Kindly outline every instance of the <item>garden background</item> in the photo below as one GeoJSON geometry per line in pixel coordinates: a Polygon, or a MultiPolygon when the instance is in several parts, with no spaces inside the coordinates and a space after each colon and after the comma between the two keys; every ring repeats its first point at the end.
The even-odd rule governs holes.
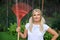
{"type": "MultiPolygon", "coordinates": [[[[0,40],[17,40],[17,34],[16,30],[17,24],[16,16],[15,15],[11,9],[12,5],[16,3],[16,0],[0,0],[0,40]]],[[[59,35],[59,38],[58,36],[57,40],[60,40],[60,4],[60,0],[44,0],[43,13],[43,15],[46,21],[46,25],[47,24],[56,31],[59,35]]],[[[35,8],[40,8],[42,11],[42,0],[18,0],[18,2],[23,2],[27,3],[32,6],[33,10],[35,8]]],[[[22,19],[21,24],[21,31],[23,34],[25,27],[26,22],[27,23],[29,18],[31,15],[32,11],[31,11],[22,19]]],[[[47,32],[46,33],[44,37],[45,40],[51,40],[52,36],[52,35],[47,32]]],[[[28,38],[24,39],[20,38],[20,40],[26,40],[28,38]]]]}

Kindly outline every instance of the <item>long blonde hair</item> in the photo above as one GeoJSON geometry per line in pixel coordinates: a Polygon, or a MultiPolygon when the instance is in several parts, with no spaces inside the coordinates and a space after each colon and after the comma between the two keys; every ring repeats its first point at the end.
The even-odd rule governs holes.
{"type": "MultiPolygon", "coordinates": [[[[43,25],[45,22],[45,20],[43,16],[42,17],[42,13],[40,9],[35,9],[32,11],[32,15],[34,11],[39,12],[41,14],[40,23],[40,31],[43,31],[43,25]]],[[[30,27],[29,28],[32,33],[33,23],[33,19],[34,18],[30,17],[29,22],[30,26],[29,24],[30,27]]]]}

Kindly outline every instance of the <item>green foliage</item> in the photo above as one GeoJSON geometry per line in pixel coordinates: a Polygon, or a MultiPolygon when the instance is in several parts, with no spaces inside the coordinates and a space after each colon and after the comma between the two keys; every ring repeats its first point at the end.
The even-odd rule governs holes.
{"type": "Polygon", "coordinates": [[[47,40],[51,40],[52,36],[50,33],[46,32],[44,36],[44,39],[47,40]]]}
{"type": "Polygon", "coordinates": [[[11,35],[6,32],[0,32],[0,40],[16,40],[17,38],[17,36],[15,36],[11,35]]]}
{"type": "MultiPolygon", "coordinates": [[[[16,23],[12,24],[11,22],[10,25],[8,29],[8,33],[11,35],[17,35],[16,29],[17,25],[16,23]]],[[[20,28],[21,26],[21,30],[20,30],[23,34],[25,27],[25,25],[21,25],[20,28]]],[[[27,39],[22,39],[20,36],[20,40],[25,40],[27,39]]]]}
{"type": "Polygon", "coordinates": [[[53,15],[53,17],[56,17],[58,15],[57,12],[54,12],[53,15]]]}
{"type": "Polygon", "coordinates": [[[21,25],[21,30],[19,31],[24,32],[25,26],[26,25],[21,25]]]}
{"type": "Polygon", "coordinates": [[[59,37],[58,36],[57,40],[60,40],[60,34],[59,37]]]}
{"type": "Polygon", "coordinates": [[[1,23],[0,26],[1,28],[1,23]]]}
{"type": "Polygon", "coordinates": [[[60,19],[55,20],[52,24],[52,28],[54,28],[58,30],[60,30],[60,19]]]}
{"type": "MultiPolygon", "coordinates": [[[[47,31],[44,36],[44,40],[51,40],[53,36],[49,33],[47,31]]],[[[60,40],[60,34],[59,37],[55,40],[60,40]]]]}
{"type": "Polygon", "coordinates": [[[16,32],[16,28],[17,24],[15,22],[14,24],[10,23],[10,25],[8,29],[9,33],[13,35],[14,33],[14,36],[16,32]]]}
{"type": "Polygon", "coordinates": [[[2,31],[6,31],[6,28],[7,24],[6,26],[7,22],[7,6],[6,5],[2,5],[1,7],[0,5],[0,26],[1,24],[0,29],[1,27],[2,31]]]}

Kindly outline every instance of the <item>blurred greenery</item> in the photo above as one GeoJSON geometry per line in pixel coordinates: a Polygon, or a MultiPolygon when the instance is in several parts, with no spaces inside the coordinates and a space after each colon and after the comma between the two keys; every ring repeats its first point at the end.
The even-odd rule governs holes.
{"type": "Polygon", "coordinates": [[[10,23],[10,27],[8,29],[9,34],[14,35],[15,35],[16,31],[17,24],[15,22],[14,24],[10,23]]]}
{"type": "Polygon", "coordinates": [[[46,40],[51,40],[52,36],[50,33],[46,32],[44,38],[46,40]]]}
{"type": "Polygon", "coordinates": [[[16,40],[17,38],[17,36],[13,35],[13,36],[9,34],[6,32],[0,32],[0,40],[16,40]]]}

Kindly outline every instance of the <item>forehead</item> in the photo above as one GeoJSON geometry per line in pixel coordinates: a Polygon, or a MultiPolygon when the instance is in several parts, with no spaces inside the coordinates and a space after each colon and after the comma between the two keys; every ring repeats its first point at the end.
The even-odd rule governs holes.
{"type": "Polygon", "coordinates": [[[34,10],[33,13],[34,14],[40,14],[42,13],[38,10],[34,10]]]}

